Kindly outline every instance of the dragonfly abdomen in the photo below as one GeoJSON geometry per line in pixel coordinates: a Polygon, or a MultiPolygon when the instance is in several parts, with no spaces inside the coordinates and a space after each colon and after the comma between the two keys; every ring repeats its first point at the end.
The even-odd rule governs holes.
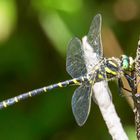
{"type": "Polygon", "coordinates": [[[0,109],[5,108],[14,104],[20,101],[28,98],[31,97],[38,95],[44,92],[47,92],[56,88],[60,88],[65,87],[71,85],[79,85],[83,82],[88,80],[86,76],[82,76],[84,77],[74,78],[75,79],[68,80],[54,84],[53,85],[45,86],[45,87],[30,91],[26,93],[24,93],[20,95],[14,97],[3,101],[1,102],[0,103],[0,109]]]}

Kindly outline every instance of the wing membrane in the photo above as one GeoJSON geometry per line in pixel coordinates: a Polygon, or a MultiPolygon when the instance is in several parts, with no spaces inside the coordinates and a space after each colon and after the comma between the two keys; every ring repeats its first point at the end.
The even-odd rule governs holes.
{"type": "Polygon", "coordinates": [[[86,121],[88,117],[90,111],[91,103],[91,97],[92,93],[91,90],[91,86],[86,85],[82,85],[76,89],[72,98],[72,107],[73,113],[77,122],[79,126],[82,126],[86,121]]]}
{"type": "Polygon", "coordinates": [[[97,14],[93,19],[88,33],[87,38],[88,42],[92,47],[94,51],[97,55],[98,59],[100,59],[103,55],[103,51],[101,37],[101,27],[102,19],[100,14],[97,14]]]}
{"type": "Polygon", "coordinates": [[[69,74],[74,78],[79,77],[86,74],[87,71],[86,70],[85,61],[83,55],[82,44],[80,40],[81,39],[75,38],[73,38],[68,45],[67,55],[66,64],[66,69],[69,74]]]}

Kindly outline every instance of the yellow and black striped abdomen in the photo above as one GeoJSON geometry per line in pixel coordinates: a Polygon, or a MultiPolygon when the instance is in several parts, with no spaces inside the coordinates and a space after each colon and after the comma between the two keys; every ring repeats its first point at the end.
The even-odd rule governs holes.
{"type": "Polygon", "coordinates": [[[68,80],[61,82],[51,85],[41,88],[33,90],[29,92],[21,94],[12,98],[10,98],[1,102],[0,103],[0,109],[5,108],[14,104],[20,101],[28,98],[34,96],[38,95],[44,92],[47,92],[56,88],[67,87],[65,86],[74,85],[79,85],[86,80],[88,80],[87,77],[78,77],[80,78],[76,78],[69,80],[68,80]]]}

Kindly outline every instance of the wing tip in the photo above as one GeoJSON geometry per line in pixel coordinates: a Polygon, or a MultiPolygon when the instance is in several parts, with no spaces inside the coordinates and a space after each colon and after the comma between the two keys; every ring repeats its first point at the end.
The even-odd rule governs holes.
{"type": "Polygon", "coordinates": [[[94,20],[98,20],[101,21],[102,19],[102,15],[99,13],[95,15],[94,20]]]}
{"type": "Polygon", "coordinates": [[[76,116],[74,112],[73,112],[76,122],[78,125],[79,127],[80,125],[80,127],[84,125],[87,120],[88,116],[86,119],[82,120],[78,119],[79,117],[76,116]]]}

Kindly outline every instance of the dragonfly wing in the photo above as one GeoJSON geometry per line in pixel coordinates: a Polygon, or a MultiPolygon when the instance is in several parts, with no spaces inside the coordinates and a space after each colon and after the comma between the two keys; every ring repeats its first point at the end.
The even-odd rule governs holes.
{"type": "Polygon", "coordinates": [[[91,96],[92,94],[91,87],[87,85],[82,85],[76,89],[72,98],[72,110],[75,117],[76,121],[80,127],[81,126],[86,122],[86,121],[88,117],[90,111],[91,103],[91,96]]]}
{"type": "Polygon", "coordinates": [[[76,38],[74,38],[69,42],[68,47],[67,54],[66,65],[66,69],[69,74],[74,78],[76,78],[86,74],[87,73],[86,69],[85,62],[83,55],[82,44],[80,40],[81,39],[79,39],[75,37],[76,38]]]}
{"type": "Polygon", "coordinates": [[[100,14],[97,14],[93,19],[88,33],[87,36],[87,40],[90,45],[91,47],[92,45],[93,50],[97,55],[98,59],[100,59],[103,55],[103,50],[101,38],[101,30],[102,18],[100,14]]]}
{"type": "Polygon", "coordinates": [[[93,67],[99,63],[99,62],[103,57],[103,50],[101,36],[101,15],[99,14],[97,14],[93,19],[88,33],[87,36],[83,37],[82,41],[83,45],[82,47],[86,66],[88,72],[92,71],[93,67]]]}

